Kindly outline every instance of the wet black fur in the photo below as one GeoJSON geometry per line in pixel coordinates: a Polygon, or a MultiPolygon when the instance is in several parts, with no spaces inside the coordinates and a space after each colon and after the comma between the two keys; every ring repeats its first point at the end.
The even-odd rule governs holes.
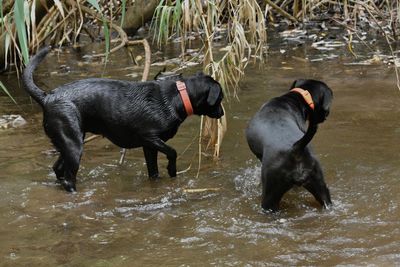
{"type": "MultiPolygon", "coordinates": [[[[53,167],[57,177],[67,191],[76,191],[76,178],[83,149],[83,141],[87,132],[103,135],[115,144],[123,148],[130,148],[143,147],[149,177],[158,178],[157,152],[161,152],[168,157],[168,174],[172,177],[176,177],[176,151],[164,142],[175,135],[180,125],[187,116],[174,80],[138,82],[93,78],[81,80],[63,85],[47,93],[36,86],[33,80],[33,72],[49,51],[49,48],[44,48],[33,57],[23,73],[23,80],[26,90],[43,107],[43,120],[44,130],[60,154],[53,167]]],[[[195,115],[206,115],[213,118],[220,118],[223,114],[221,103],[223,96],[220,84],[210,77],[201,73],[190,77],[181,79],[186,85],[195,115]]]]}
{"type": "Polygon", "coordinates": [[[323,207],[331,205],[330,193],[325,183],[322,170],[319,162],[312,153],[308,145],[317,130],[318,124],[323,122],[328,115],[333,95],[332,91],[325,83],[314,80],[296,80],[291,88],[298,87],[309,91],[312,96],[315,106],[314,111],[306,104],[302,96],[295,92],[289,92],[279,97],[274,98],[264,104],[251,120],[245,132],[250,149],[262,161],[262,209],[276,211],[280,208],[279,203],[283,195],[295,185],[302,186],[308,190],[323,207]],[[309,122],[307,128],[307,118],[309,122]]]}

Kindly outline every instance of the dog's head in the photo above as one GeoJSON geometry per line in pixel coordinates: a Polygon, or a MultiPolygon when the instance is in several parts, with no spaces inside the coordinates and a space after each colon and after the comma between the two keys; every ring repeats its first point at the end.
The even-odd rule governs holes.
{"type": "Polygon", "coordinates": [[[315,80],[309,79],[297,79],[292,85],[291,89],[296,88],[301,88],[308,91],[311,95],[315,106],[314,111],[314,118],[316,123],[321,123],[326,119],[329,114],[330,107],[333,97],[333,93],[331,89],[323,82],[315,80]]]}
{"type": "Polygon", "coordinates": [[[223,97],[223,92],[221,87],[219,83],[211,77],[202,73],[199,73],[195,75],[190,77],[185,80],[188,85],[189,93],[192,103],[194,111],[194,114],[201,115],[205,115],[212,118],[219,118],[223,116],[224,112],[221,104],[223,97]]]}

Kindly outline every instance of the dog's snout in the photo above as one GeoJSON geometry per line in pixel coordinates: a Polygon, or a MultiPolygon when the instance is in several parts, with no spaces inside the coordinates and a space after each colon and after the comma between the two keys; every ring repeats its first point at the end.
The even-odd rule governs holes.
{"type": "Polygon", "coordinates": [[[224,115],[224,111],[222,107],[220,105],[219,110],[219,117],[222,117],[224,115]]]}
{"type": "Polygon", "coordinates": [[[217,118],[221,118],[224,114],[224,110],[223,110],[222,106],[220,106],[218,107],[217,118]]]}
{"type": "Polygon", "coordinates": [[[211,117],[209,118],[214,118],[218,119],[222,117],[224,115],[224,111],[222,107],[223,106],[218,106],[218,108],[214,110],[214,111],[207,114],[207,116],[211,117]]]}

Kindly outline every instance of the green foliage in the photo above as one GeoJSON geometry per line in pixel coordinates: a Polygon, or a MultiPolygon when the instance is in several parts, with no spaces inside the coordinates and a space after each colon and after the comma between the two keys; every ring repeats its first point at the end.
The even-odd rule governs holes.
{"type": "Polygon", "coordinates": [[[121,16],[121,20],[120,27],[122,27],[125,20],[126,12],[126,0],[122,0],[122,5],[121,16]]]}
{"type": "Polygon", "coordinates": [[[7,94],[10,99],[16,104],[18,103],[15,101],[15,100],[4,85],[0,80],[0,89],[6,94],[7,94]]]}
{"type": "Polygon", "coordinates": [[[185,34],[182,14],[184,13],[184,5],[181,0],[171,1],[162,0],[156,9],[153,18],[154,18],[150,27],[154,33],[153,39],[157,41],[158,45],[160,46],[168,41],[171,36],[175,34],[179,36],[181,34],[185,34]]]}
{"type": "MultiPolygon", "coordinates": [[[[104,34],[105,42],[105,53],[106,57],[105,58],[105,62],[107,62],[110,50],[110,34],[109,30],[108,25],[104,16],[102,15],[103,30],[104,34]]],[[[97,0],[87,0],[96,10],[99,14],[101,14],[101,10],[99,4],[97,0]]]]}
{"type": "Polygon", "coordinates": [[[0,1],[0,20],[1,32],[4,32],[4,20],[3,7],[3,3],[4,2],[0,1]]]}
{"type": "Polygon", "coordinates": [[[87,0],[87,2],[91,4],[100,14],[101,12],[101,10],[99,4],[97,0],[87,0]]]}
{"type": "MultiPolygon", "coordinates": [[[[29,59],[29,51],[34,51],[45,42],[55,45],[61,45],[64,43],[77,38],[81,31],[83,23],[89,19],[82,13],[83,6],[88,4],[94,7],[95,13],[88,12],[92,19],[100,19],[104,34],[105,40],[105,58],[107,63],[108,56],[110,49],[111,38],[108,20],[102,15],[99,0],[75,1],[76,0],[66,1],[54,0],[54,5],[48,7],[47,14],[40,21],[36,21],[36,12],[39,4],[35,1],[23,0],[15,0],[13,8],[4,15],[4,2],[0,0],[0,34],[2,50],[4,52],[2,65],[6,67],[10,61],[14,61],[14,64],[22,69],[21,62],[28,65],[29,59]],[[9,59],[9,55],[15,53],[15,57],[9,59]]],[[[13,101],[16,101],[11,96],[3,84],[0,87],[3,92],[10,96],[13,101]]]]}
{"type": "Polygon", "coordinates": [[[25,22],[25,1],[23,0],[17,0],[15,1],[14,10],[14,20],[16,27],[18,37],[19,45],[20,50],[21,50],[24,62],[26,65],[29,61],[29,56],[28,41],[26,33],[25,22]]]}

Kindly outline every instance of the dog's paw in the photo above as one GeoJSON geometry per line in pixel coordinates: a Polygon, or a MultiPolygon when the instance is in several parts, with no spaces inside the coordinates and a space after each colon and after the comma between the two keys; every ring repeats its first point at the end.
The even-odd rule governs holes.
{"type": "Polygon", "coordinates": [[[322,206],[323,208],[327,210],[331,210],[332,208],[332,202],[329,200],[327,203],[325,200],[322,206]]]}
{"type": "Polygon", "coordinates": [[[64,189],[68,192],[75,193],[76,191],[76,187],[75,183],[73,183],[69,181],[65,180],[62,180],[60,181],[64,189]]]}
{"type": "Polygon", "coordinates": [[[176,165],[172,164],[168,164],[167,171],[168,169],[168,173],[170,177],[175,177],[177,176],[177,172],[176,165]]]}
{"type": "Polygon", "coordinates": [[[155,173],[153,173],[149,174],[149,178],[152,179],[158,179],[159,177],[159,173],[157,172],[155,173]]]}

